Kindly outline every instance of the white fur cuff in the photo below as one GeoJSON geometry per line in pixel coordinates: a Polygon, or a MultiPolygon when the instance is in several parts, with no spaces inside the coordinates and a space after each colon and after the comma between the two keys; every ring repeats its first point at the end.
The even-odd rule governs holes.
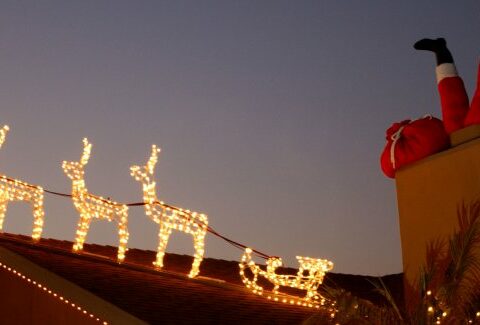
{"type": "Polygon", "coordinates": [[[436,67],[436,71],[437,85],[442,80],[445,78],[458,76],[458,74],[455,65],[452,63],[443,63],[436,67]]]}

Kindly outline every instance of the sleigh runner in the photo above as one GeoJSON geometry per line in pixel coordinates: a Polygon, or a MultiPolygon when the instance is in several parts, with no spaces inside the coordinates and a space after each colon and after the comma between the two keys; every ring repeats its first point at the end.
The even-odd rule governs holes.
{"type": "Polygon", "coordinates": [[[269,299],[286,303],[318,308],[325,303],[325,299],[316,291],[323,281],[325,274],[333,268],[333,263],[328,260],[297,256],[299,267],[297,275],[277,274],[276,269],[282,266],[282,260],[278,257],[271,257],[267,259],[265,270],[258,266],[252,259],[252,249],[246,248],[239,265],[240,269],[240,275],[244,284],[254,293],[260,295],[264,295],[269,299]],[[296,296],[292,296],[279,292],[281,286],[302,290],[306,290],[306,294],[303,298],[296,296]],[[265,279],[274,286],[271,292],[264,294],[265,290],[258,282],[260,277],[265,279]],[[246,273],[251,273],[252,279],[249,279],[246,273]]]}

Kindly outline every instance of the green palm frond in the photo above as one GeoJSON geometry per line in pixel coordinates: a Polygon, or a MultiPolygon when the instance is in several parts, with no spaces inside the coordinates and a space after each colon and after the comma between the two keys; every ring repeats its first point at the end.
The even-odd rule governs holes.
{"type": "Polygon", "coordinates": [[[458,227],[448,239],[438,239],[427,244],[426,262],[420,271],[418,280],[414,283],[405,283],[405,295],[411,298],[407,303],[404,310],[399,308],[391,293],[380,278],[378,282],[370,281],[379,293],[383,295],[388,304],[387,306],[377,306],[369,301],[358,298],[343,289],[323,287],[324,293],[331,301],[336,301],[338,313],[335,317],[317,322],[312,318],[307,324],[325,324],[329,323],[354,324],[395,324],[430,325],[436,324],[439,319],[442,324],[462,324],[467,323],[480,324],[480,200],[468,204],[462,203],[457,210],[458,227]]]}
{"type": "Polygon", "coordinates": [[[412,323],[434,324],[439,313],[444,322],[453,322],[470,320],[478,302],[478,295],[480,284],[480,201],[468,205],[463,204],[457,209],[458,223],[458,228],[446,242],[438,241],[430,243],[427,248],[427,255],[426,264],[421,273],[418,283],[413,290],[417,299],[413,304],[414,308],[409,308],[409,318],[412,323]],[[434,312],[428,312],[429,307],[434,308],[434,312]]]}

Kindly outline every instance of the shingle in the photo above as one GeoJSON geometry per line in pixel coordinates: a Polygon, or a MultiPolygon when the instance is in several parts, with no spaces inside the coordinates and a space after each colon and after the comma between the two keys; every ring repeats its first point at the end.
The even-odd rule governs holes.
{"type": "MultiPolygon", "coordinates": [[[[164,271],[159,272],[152,268],[152,262],[155,258],[155,252],[130,248],[124,264],[115,263],[116,247],[91,244],[85,244],[83,254],[71,253],[72,242],[49,239],[43,239],[35,245],[28,236],[4,234],[0,238],[0,244],[35,263],[78,285],[117,306],[129,313],[151,324],[188,324],[193,322],[201,324],[273,324],[299,324],[315,313],[313,309],[273,302],[253,294],[244,287],[239,276],[238,262],[205,258],[200,269],[201,278],[191,279],[187,277],[193,258],[185,255],[166,254],[164,271]],[[205,277],[221,280],[225,283],[204,278],[205,277]]],[[[365,298],[379,302],[381,298],[374,294],[372,287],[365,277],[329,274],[325,281],[333,281],[365,298]]],[[[387,279],[392,286],[401,291],[401,274],[387,279]]],[[[293,273],[295,269],[283,269],[287,273],[293,273]]]]}

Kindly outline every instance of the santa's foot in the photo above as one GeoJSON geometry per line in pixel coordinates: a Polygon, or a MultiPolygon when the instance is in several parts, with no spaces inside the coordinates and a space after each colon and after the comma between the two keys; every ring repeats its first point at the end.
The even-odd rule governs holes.
{"type": "Polygon", "coordinates": [[[435,52],[442,51],[440,50],[446,49],[446,42],[444,38],[430,39],[425,38],[418,41],[414,44],[414,48],[418,50],[423,50],[435,52]]]}
{"type": "Polygon", "coordinates": [[[414,48],[418,50],[424,50],[434,52],[436,56],[437,64],[438,65],[445,63],[453,63],[454,61],[452,56],[446,44],[446,40],[444,38],[430,39],[425,38],[418,41],[414,44],[414,48]]]}

